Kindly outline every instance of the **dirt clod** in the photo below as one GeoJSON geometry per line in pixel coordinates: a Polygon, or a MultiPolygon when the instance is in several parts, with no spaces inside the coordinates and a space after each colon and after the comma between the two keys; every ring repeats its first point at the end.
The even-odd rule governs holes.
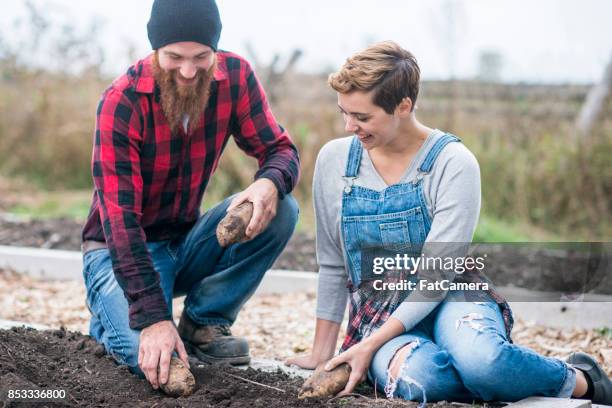
{"type": "Polygon", "coordinates": [[[106,353],[105,347],[101,344],[98,344],[94,349],[94,355],[99,358],[104,356],[106,353]]]}

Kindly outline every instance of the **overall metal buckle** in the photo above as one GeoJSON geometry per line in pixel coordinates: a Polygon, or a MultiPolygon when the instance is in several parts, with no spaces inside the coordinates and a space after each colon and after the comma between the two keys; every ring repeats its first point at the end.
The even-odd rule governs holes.
{"type": "Polygon", "coordinates": [[[353,177],[343,176],[344,181],[345,179],[345,184],[344,191],[346,194],[350,194],[351,193],[354,182],[354,180],[358,177],[353,177]]]}

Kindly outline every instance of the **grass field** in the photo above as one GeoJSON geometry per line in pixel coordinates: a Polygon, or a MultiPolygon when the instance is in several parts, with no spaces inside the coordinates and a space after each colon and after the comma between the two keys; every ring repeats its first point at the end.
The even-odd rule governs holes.
{"type": "MultiPolygon", "coordinates": [[[[423,82],[416,115],[426,124],[457,134],[477,157],[482,174],[483,215],[477,235],[493,239],[530,237],[534,239],[558,237],[569,240],[591,240],[610,241],[612,237],[612,178],[612,117],[609,106],[591,135],[577,136],[573,123],[588,90],[585,86],[560,85],[556,86],[495,84],[466,81],[462,82],[423,82]],[[532,230],[550,232],[550,234],[533,234],[532,230]]],[[[111,80],[89,70],[80,76],[31,70],[10,64],[0,58],[0,175],[27,187],[27,194],[10,207],[11,212],[45,217],[63,214],[83,217],[86,213],[89,194],[72,192],[91,189],[90,162],[92,138],[96,108],[100,94],[111,80]],[[29,196],[45,197],[34,202],[29,196]]],[[[333,92],[327,87],[324,75],[296,75],[285,78],[272,108],[280,122],[290,133],[300,152],[302,175],[294,194],[303,209],[299,229],[312,229],[311,190],[312,176],[318,151],[328,140],[345,135],[333,92]]],[[[207,192],[204,203],[206,207],[248,186],[256,170],[256,163],[230,142],[207,192]]]]}

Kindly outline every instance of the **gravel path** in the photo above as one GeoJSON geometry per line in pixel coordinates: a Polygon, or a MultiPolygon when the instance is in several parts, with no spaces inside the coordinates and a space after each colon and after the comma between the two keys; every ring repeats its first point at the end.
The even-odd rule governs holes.
{"type": "MultiPolygon", "coordinates": [[[[293,293],[284,295],[266,295],[254,297],[246,304],[233,327],[234,334],[247,337],[254,357],[284,359],[297,353],[309,352],[313,338],[315,318],[314,314],[316,298],[315,293],[293,293]]],[[[47,282],[5,270],[0,270],[0,287],[2,291],[0,298],[0,319],[15,320],[43,324],[56,328],[63,326],[67,329],[87,333],[89,313],[85,305],[85,289],[79,282],[70,281],[60,282],[47,282]]],[[[545,355],[565,359],[572,351],[581,350],[594,355],[605,365],[608,374],[612,376],[612,334],[609,330],[559,329],[548,327],[517,319],[513,335],[515,343],[529,347],[545,355]]],[[[182,309],[182,298],[176,298],[173,303],[174,316],[177,321],[182,309]]]]}

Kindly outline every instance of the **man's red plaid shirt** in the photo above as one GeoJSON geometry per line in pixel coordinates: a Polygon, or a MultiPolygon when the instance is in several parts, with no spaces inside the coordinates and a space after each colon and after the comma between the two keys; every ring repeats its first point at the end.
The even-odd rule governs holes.
{"type": "Polygon", "coordinates": [[[105,91],[98,107],[92,162],[94,193],[91,209],[83,231],[83,240],[105,241],[110,251],[114,273],[129,302],[130,326],[139,330],[155,322],[171,318],[159,282],[159,276],[147,251],[146,243],[174,238],[189,231],[199,217],[199,210],[205,189],[217,166],[222,152],[231,135],[245,153],[256,158],[260,166],[254,178],[269,178],[276,186],[281,198],[293,189],[299,177],[299,160],[297,150],[289,135],[276,121],[269,107],[263,90],[247,61],[232,53],[219,51],[208,104],[199,128],[187,136],[183,130],[172,134],[161,107],[159,87],[155,83],[152,68],[152,55],[139,61],[105,91]]]}

